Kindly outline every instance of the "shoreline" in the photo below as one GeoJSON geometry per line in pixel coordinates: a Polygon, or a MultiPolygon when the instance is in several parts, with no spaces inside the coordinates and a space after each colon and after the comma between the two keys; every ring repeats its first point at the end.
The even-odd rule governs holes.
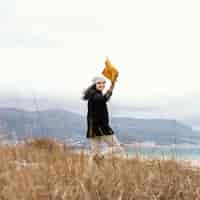
{"type": "MultiPolygon", "coordinates": [[[[115,154],[115,156],[116,156],[123,159],[135,159],[133,158],[139,159],[143,161],[162,161],[162,160],[166,161],[171,160],[175,161],[180,164],[184,166],[195,168],[196,168],[200,169],[200,160],[196,159],[181,159],[176,157],[170,156],[153,156],[138,154],[139,155],[133,154],[132,155],[127,153],[126,156],[123,156],[119,154],[115,154]]],[[[80,154],[81,153],[86,154],[84,155],[88,155],[90,154],[90,150],[84,150],[76,149],[72,151],[80,154]]]]}
{"type": "MultiPolygon", "coordinates": [[[[116,156],[125,159],[135,159],[133,158],[139,159],[143,161],[156,161],[161,160],[159,161],[166,160],[164,161],[171,160],[175,161],[178,163],[182,164],[182,165],[194,168],[200,168],[200,158],[198,159],[190,158],[192,159],[186,159],[176,155],[177,154],[172,155],[162,154],[156,154],[152,155],[147,153],[140,153],[142,152],[138,151],[138,148],[135,148],[136,151],[134,153],[126,151],[126,155],[122,155],[115,153],[116,156]]],[[[76,148],[76,147],[71,149],[74,153],[78,153],[78,154],[82,153],[86,155],[88,155],[90,154],[90,150],[88,149],[84,149],[76,148]]],[[[2,146],[16,146],[24,145],[24,140],[23,142],[15,143],[1,143],[2,146]]],[[[65,146],[66,144],[59,143],[58,141],[53,141],[56,143],[61,147],[65,146]]],[[[125,148],[125,145],[121,145],[124,146],[125,148]]]]}

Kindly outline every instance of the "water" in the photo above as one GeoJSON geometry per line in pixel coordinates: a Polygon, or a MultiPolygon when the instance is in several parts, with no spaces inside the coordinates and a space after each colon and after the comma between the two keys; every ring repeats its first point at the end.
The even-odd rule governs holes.
{"type": "MultiPolygon", "coordinates": [[[[192,144],[186,143],[182,144],[162,145],[158,145],[153,142],[142,142],[144,143],[139,143],[129,144],[124,145],[125,150],[129,156],[139,156],[151,158],[161,158],[159,159],[166,158],[171,158],[179,160],[200,160],[200,144],[192,144]]],[[[5,143],[10,144],[24,143],[22,142],[24,141],[16,140],[7,140],[9,141],[5,141],[5,143]]],[[[89,145],[84,143],[83,144],[79,142],[75,146],[79,148],[79,143],[82,144],[81,146],[80,144],[81,149],[86,147],[89,145]]]]}
{"type": "Polygon", "coordinates": [[[158,158],[174,158],[180,160],[200,160],[200,145],[187,145],[183,144],[185,145],[163,145],[153,146],[137,145],[127,146],[125,147],[126,151],[130,156],[134,156],[138,155],[143,157],[158,158]]]}

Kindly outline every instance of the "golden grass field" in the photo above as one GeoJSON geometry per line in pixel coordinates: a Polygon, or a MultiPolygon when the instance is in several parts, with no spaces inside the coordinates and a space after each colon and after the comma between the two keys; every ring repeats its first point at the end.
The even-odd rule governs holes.
{"type": "Polygon", "coordinates": [[[137,157],[128,159],[116,157],[106,158],[95,161],[93,167],[88,163],[88,155],[84,153],[75,153],[68,145],[61,145],[52,139],[44,138],[31,140],[26,139],[24,144],[10,145],[0,145],[0,200],[82,200],[159,200],[200,200],[200,170],[188,167],[179,163],[174,160],[144,160],[137,157]]]}

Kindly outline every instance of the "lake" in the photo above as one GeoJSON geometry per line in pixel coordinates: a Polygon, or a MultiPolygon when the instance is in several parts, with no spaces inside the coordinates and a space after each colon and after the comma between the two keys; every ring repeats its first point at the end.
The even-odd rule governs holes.
{"type": "Polygon", "coordinates": [[[131,144],[133,145],[129,145],[125,146],[125,149],[128,154],[128,155],[133,156],[139,155],[141,156],[155,158],[164,158],[162,157],[169,158],[175,158],[179,160],[200,160],[200,145],[183,144],[171,145],[151,145],[153,146],[148,145],[136,144],[131,144]]]}

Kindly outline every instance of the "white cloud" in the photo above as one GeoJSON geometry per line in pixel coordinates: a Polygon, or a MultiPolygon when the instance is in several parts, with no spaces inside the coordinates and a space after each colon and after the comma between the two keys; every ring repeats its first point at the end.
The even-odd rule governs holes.
{"type": "Polygon", "coordinates": [[[17,0],[15,7],[13,2],[6,6],[12,7],[11,12],[5,17],[5,13],[2,15],[0,31],[0,45],[3,47],[29,47],[29,49],[25,48],[2,50],[1,54],[4,58],[0,62],[3,73],[0,77],[2,88],[7,84],[7,88],[16,87],[23,87],[28,89],[32,87],[36,88],[41,93],[49,93],[63,95],[79,95],[82,89],[88,85],[90,80],[94,74],[100,73],[104,65],[104,60],[105,56],[109,56],[113,62],[119,67],[120,75],[115,92],[116,98],[125,100],[131,103],[142,102],[146,103],[153,102],[159,103],[163,96],[163,101],[170,96],[181,96],[199,93],[199,71],[200,62],[199,58],[200,48],[200,29],[198,25],[200,17],[200,3],[197,1],[182,1],[176,0],[162,1],[158,0],[148,1],[143,0],[141,1],[121,0],[117,1],[77,0],[72,1],[66,0],[59,0],[55,1],[51,0],[17,0]],[[57,47],[51,49],[47,47],[57,47]]]}
{"type": "Polygon", "coordinates": [[[26,47],[32,48],[39,47],[54,47],[56,46],[56,42],[48,38],[48,32],[46,32],[42,30],[33,30],[31,27],[35,24],[30,20],[25,17],[25,16],[20,18],[16,16],[16,1],[12,0],[8,0],[6,1],[0,1],[0,48],[26,47]]]}

